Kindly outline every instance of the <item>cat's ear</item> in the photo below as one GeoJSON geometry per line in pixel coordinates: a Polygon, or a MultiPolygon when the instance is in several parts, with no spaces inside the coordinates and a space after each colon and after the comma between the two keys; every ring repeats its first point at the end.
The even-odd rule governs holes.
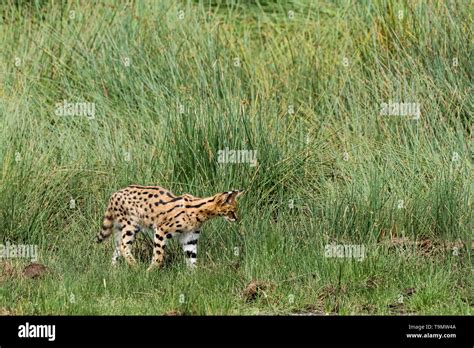
{"type": "Polygon", "coordinates": [[[238,196],[243,193],[243,190],[232,190],[234,191],[229,191],[221,193],[216,196],[217,197],[216,202],[221,205],[234,205],[238,196]]]}
{"type": "Polygon", "coordinates": [[[234,205],[236,201],[236,198],[241,195],[244,191],[242,190],[232,190],[234,191],[229,191],[227,194],[226,201],[225,199],[225,204],[234,205]]]}

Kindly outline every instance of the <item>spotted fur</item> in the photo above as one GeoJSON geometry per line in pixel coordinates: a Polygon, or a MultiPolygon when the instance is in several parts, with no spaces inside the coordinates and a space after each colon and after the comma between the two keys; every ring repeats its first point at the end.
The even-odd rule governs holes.
{"type": "Polygon", "coordinates": [[[111,261],[114,266],[122,255],[129,265],[135,265],[136,261],[132,254],[132,245],[138,232],[143,228],[152,228],[154,233],[154,247],[152,261],[148,271],[163,264],[167,240],[174,237],[178,237],[186,258],[186,262],[189,267],[194,267],[197,260],[197,245],[202,225],[211,218],[221,216],[230,221],[237,221],[237,203],[236,198],[243,192],[238,190],[220,193],[206,198],[200,198],[187,194],[176,196],[169,191],[159,186],[145,186],[131,185],[113,194],[110,199],[104,217],[101,230],[97,236],[97,241],[101,242],[111,234],[115,235],[115,250],[111,261]]]}

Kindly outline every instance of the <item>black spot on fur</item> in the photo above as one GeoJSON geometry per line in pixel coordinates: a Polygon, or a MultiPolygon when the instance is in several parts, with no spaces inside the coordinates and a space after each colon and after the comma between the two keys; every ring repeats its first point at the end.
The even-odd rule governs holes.
{"type": "Polygon", "coordinates": [[[187,252],[186,250],[186,257],[189,258],[196,258],[197,254],[194,252],[188,250],[187,252]]]}
{"type": "Polygon", "coordinates": [[[165,212],[168,213],[169,213],[175,209],[178,208],[178,205],[175,206],[167,211],[165,212]]]}
{"type": "Polygon", "coordinates": [[[172,199],[164,203],[166,203],[166,204],[178,201],[182,199],[182,197],[176,197],[172,199]]]}
{"type": "Polygon", "coordinates": [[[189,208],[198,208],[202,206],[208,202],[203,202],[201,203],[200,203],[196,205],[187,205],[184,207],[189,208]]]}

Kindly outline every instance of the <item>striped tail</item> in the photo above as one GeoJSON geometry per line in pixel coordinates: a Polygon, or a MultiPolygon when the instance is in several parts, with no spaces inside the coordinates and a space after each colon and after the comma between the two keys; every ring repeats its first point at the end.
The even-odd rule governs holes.
{"type": "Polygon", "coordinates": [[[112,234],[113,228],[114,219],[112,210],[110,208],[110,203],[105,213],[105,214],[102,225],[101,230],[97,235],[97,242],[100,243],[112,234]]]}

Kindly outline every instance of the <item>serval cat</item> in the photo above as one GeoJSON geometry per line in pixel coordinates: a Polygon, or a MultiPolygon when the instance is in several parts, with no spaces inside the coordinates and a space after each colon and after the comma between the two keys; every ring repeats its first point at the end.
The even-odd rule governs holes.
{"type": "Polygon", "coordinates": [[[136,234],[144,228],[152,228],[154,233],[154,247],[152,261],[148,271],[156,267],[161,267],[164,261],[166,241],[171,238],[177,236],[185,254],[187,266],[194,268],[197,260],[197,245],[202,225],[211,218],[220,216],[229,221],[237,221],[237,203],[236,198],[244,191],[236,190],[216,194],[206,198],[200,198],[187,194],[176,196],[169,191],[159,186],[145,186],[131,185],[114,193],[110,198],[101,229],[97,236],[97,242],[101,242],[114,232],[115,240],[115,249],[111,262],[114,266],[122,255],[130,266],[134,266],[136,261],[132,254],[132,247],[136,234]]]}

